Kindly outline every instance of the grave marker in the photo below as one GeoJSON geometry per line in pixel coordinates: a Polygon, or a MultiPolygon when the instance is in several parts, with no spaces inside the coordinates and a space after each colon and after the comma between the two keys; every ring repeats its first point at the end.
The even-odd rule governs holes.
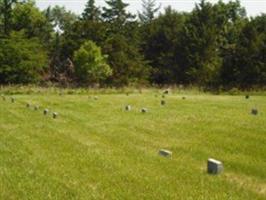
{"type": "Polygon", "coordinates": [[[258,110],[254,108],[251,110],[251,114],[254,115],[258,115],[258,110]]]}
{"type": "Polygon", "coordinates": [[[165,94],[169,94],[169,90],[165,90],[164,93],[165,94]]]}
{"type": "Polygon", "coordinates": [[[142,108],[141,111],[143,113],[147,113],[148,111],[148,109],[146,108],[142,108]]]}
{"type": "Polygon", "coordinates": [[[46,115],[50,112],[49,111],[48,109],[44,109],[43,114],[46,115]]]}
{"type": "Polygon", "coordinates": [[[168,150],[162,149],[159,151],[159,155],[170,158],[172,158],[172,152],[168,150]]]}
{"type": "Polygon", "coordinates": [[[127,105],[125,108],[126,111],[131,111],[131,109],[132,109],[130,105],[127,105]]]}
{"type": "Polygon", "coordinates": [[[208,158],[207,165],[207,172],[210,174],[217,174],[215,175],[222,173],[222,172],[224,168],[222,162],[211,158],[209,160],[208,158]]]}
{"type": "Polygon", "coordinates": [[[58,113],[56,112],[53,113],[53,117],[55,120],[58,116],[58,113]]]}

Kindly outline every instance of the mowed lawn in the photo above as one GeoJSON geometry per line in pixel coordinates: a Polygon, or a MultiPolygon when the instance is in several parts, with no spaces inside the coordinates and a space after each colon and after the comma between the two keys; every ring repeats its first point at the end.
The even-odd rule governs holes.
{"type": "Polygon", "coordinates": [[[26,95],[13,95],[17,100],[12,104],[8,95],[6,101],[0,100],[0,199],[45,199],[118,199],[125,200],[135,199],[168,200],[173,199],[196,200],[200,199],[205,200],[223,199],[230,200],[247,200],[266,199],[266,96],[251,96],[250,100],[242,96],[218,96],[205,94],[187,95],[185,101],[182,94],[170,94],[165,97],[166,105],[160,106],[161,94],[153,92],[147,92],[142,94],[97,94],[98,100],[94,99],[92,95],[60,95],[52,93],[26,95]],[[215,176],[206,173],[207,158],[214,158],[222,161],[225,169],[221,175],[215,176]],[[163,157],[158,154],[159,149],[166,149],[173,152],[172,159],[163,157]],[[53,119],[51,113],[47,116],[42,115],[44,107],[59,113],[58,119],[53,119]],[[33,105],[41,106],[38,111],[26,107],[27,102],[33,105]],[[256,116],[250,114],[255,106],[260,113],[256,116]],[[124,108],[129,103],[132,107],[132,111],[126,112],[124,108]],[[149,112],[144,114],[140,112],[141,107],[146,107],[149,112]]]}

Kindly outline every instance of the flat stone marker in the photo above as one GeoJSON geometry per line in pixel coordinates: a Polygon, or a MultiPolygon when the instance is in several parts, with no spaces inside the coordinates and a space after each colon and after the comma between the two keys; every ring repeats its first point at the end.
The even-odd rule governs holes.
{"type": "Polygon", "coordinates": [[[168,150],[162,149],[159,151],[159,155],[170,158],[172,158],[172,152],[168,150]]]}
{"type": "Polygon", "coordinates": [[[44,115],[47,115],[49,112],[48,108],[47,110],[46,108],[43,112],[44,115]]]}
{"type": "Polygon", "coordinates": [[[161,100],[161,105],[165,105],[166,104],[165,100],[161,100]]]}
{"type": "Polygon", "coordinates": [[[211,158],[209,160],[208,158],[207,165],[207,172],[210,174],[217,174],[215,175],[222,173],[222,172],[224,168],[222,162],[211,158]]]}
{"type": "Polygon", "coordinates": [[[131,111],[132,107],[129,105],[128,104],[125,108],[126,111],[131,111]]]}
{"type": "Polygon", "coordinates": [[[142,108],[141,111],[143,113],[147,113],[148,111],[148,109],[146,108],[142,108]]]}
{"type": "Polygon", "coordinates": [[[254,115],[258,115],[258,110],[254,108],[251,110],[251,114],[254,115]]]}
{"type": "Polygon", "coordinates": [[[53,118],[56,119],[58,117],[58,113],[54,112],[53,114],[53,118]]]}
{"type": "Polygon", "coordinates": [[[166,90],[162,93],[166,94],[169,94],[169,90],[166,90]]]}

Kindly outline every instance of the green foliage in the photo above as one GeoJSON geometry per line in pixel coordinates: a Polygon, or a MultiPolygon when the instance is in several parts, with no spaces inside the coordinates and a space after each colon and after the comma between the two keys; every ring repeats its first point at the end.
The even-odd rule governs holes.
{"type": "Polygon", "coordinates": [[[135,46],[127,44],[129,42],[123,35],[117,34],[109,38],[105,43],[104,52],[109,55],[108,61],[113,70],[113,75],[109,81],[111,83],[117,86],[122,86],[127,85],[131,83],[137,83],[147,79],[147,77],[149,74],[149,68],[143,58],[135,47],[135,46]]]}
{"type": "Polygon", "coordinates": [[[98,21],[100,19],[101,15],[101,9],[100,11],[99,7],[95,6],[95,0],[88,0],[87,4],[86,5],[83,13],[82,14],[82,19],[85,20],[98,21]]]}
{"type": "Polygon", "coordinates": [[[37,38],[27,39],[22,32],[13,32],[10,34],[10,38],[6,39],[0,40],[0,79],[1,83],[32,83],[40,81],[41,77],[41,73],[42,73],[47,63],[47,55],[45,51],[37,38]]]}
{"type": "Polygon", "coordinates": [[[161,14],[149,24],[144,24],[141,31],[142,35],[142,41],[143,41],[141,46],[145,56],[145,59],[148,60],[153,69],[152,72],[151,81],[160,84],[168,84],[175,83],[183,80],[180,71],[179,65],[180,59],[180,52],[178,48],[180,41],[180,35],[186,19],[186,14],[178,13],[169,7],[165,9],[164,14],[161,14]]]}
{"type": "Polygon", "coordinates": [[[103,7],[103,12],[102,16],[104,21],[107,22],[107,28],[109,29],[109,33],[116,33],[120,32],[120,33],[124,31],[124,25],[135,18],[135,16],[127,12],[126,9],[127,8],[129,4],[124,3],[122,0],[106,0],[106,5],[107,3],[108,7],[103,7]]]}
{"type": "Polygon", "coordinates": [[[245,24],[240,33],[238,39],[235,44],[234,49],[230,51],[230,56],[225,57],[227,62],[221,73],[222,79],[223,80],[228,82],[223,83],[230,86],[235,85],[242,88],[247,88],[253,85],[266,85],[266,60],[265,56],[266,48],[266,15],[261,15],[251,20],[245,24]]]}
{"type": "MultiPolygon", "coordinates": [[[[197,85],[206,89],[227,88],[236,88],[263,87],[266,81],[265,58],[265,14],[249,19],[239,0],[213,3],[209,1],[201,0],[190,13],[180,13],[169,7],[157,16],[160,6],[156,6],[156,0],[142,0],[143,7],[138,20],[127,9],[129,5],[122,0],[106,0],[106,6],[101,9],[95,5],[96,0],[88,0],[83,13],[79,16],[59,6],[49,7],[41,12],[32,0],[0,0],[0,37],[2,45],[6,41],[10,41],[10,31],[24,31],[25,39],[32,40],[38,38],[45,48],[49,57],[49,69],[42,79],[56,81],[63,78],[64,82],[73,82],[73,64],[74,52],[79,50],[86,41],[90,40],[99,46],[108,57],[107,61],[114,73],[104,82],[109,85],[123,86],[135,83],[142,83],[171,84],[197,85]]],[[[85,80],[75,80],[80,83],[85,80]]]]}
{"type": "Polygon", "coordinates": [[[142,0],[142,12],[139,12],[138,16],[139,16],[140,21],[143,23],[150,23],[155,17],[155,15],[159,10],[161,6],[157,6],[155,0],[142,0]]]}
{"type": "MultiPolygon", "coordinates": [[[[23,30],[28,38],[37,37],[41,38],[40,39],[44,38],[44,34],[48,34],[50,33],[47,33],[46,24],[47,22],[45,17],[39,10],[36,6],[34,2],[30,1],[29,2],[21,3],[16,4],[13,9],[12,22],[12,30],[17,31],[19,31],[23,30]]],[[[48,30],[48,32],[51,31],[52,30],[48,30]]]]}
{"type": "Polygon", "coordinates": [[[90,41],[86,41],[80,48],[80,49],[75,52],[74,55],[75,71],[79,81],[83,83],[98,83],[103,80],[104,80],[112,74],[112,70],[111,69],[106,63],[106,56],[102,55],[100,47],[97,46],[94,42],[90,41]]]}
{"type": "Polygon", "coordinates": [[[58,31],[63,31],[63,32],[72,28],[70,27],[76,22],[78,18],[77,15],[70,11],[67,11],[65,8],[65,7],[56,6],[52,8],[49,7],[46,11],[46,14],[50,16],[49,17],[54,26],[57,30],[58,31]]]}

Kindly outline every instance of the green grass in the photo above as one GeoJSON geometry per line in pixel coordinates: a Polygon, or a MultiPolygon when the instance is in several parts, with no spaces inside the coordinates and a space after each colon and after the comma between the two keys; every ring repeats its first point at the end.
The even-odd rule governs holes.
{"type": "Polygon", "coordinates": [[[176,93],[167,95],[165,107],[160,105],[161,96],[155,97],[158,91],[154,90],[139,94],[135,93],[128,96],[124,94],[97,94],[98,100],[89,97],[85,93],[59,96],[56,92],[51,92],[13,95],[17,101],[12,104],[8,98],[5,102],[0,98],[0,199],[130,199],[164,199],[209,200],[222,199],[243,200],[266,199],[266,101],[265,96],[252,96],[248,101],[242,96],[216,96],[208,94],[186,94],[186,100],[182,100],[183,95],[176,93]],[[211,157],[220,160],[224,163],[225,171],[220,176],[207,175],[206,170],[206,161],[211,157]],[[173,152],[172,160],[158,155],[158,151],[163,148],[173,152]],[[44,116],[41,111],[45,108],[59,113],[59,119],[52,119],[52,115],[44,116]],[[39,111],[26,108],[26,102],[42,107],[39,111]],[[254,116],[249,113],[254,106],[259,110],[259,116],[254,116]],[[128,104],[132,105],[132,112],[126,112],[123,108],[128,104]],[[139,113],[142,107],[148,108],[149,112],[145,114],[139,113]]]}

